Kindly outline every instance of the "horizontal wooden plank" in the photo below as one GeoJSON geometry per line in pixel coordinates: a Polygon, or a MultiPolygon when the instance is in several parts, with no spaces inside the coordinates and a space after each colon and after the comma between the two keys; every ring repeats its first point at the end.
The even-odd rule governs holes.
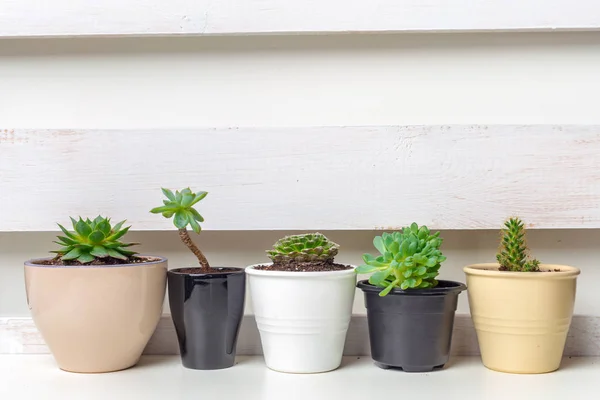
{"type": "MultiPolygon", "coordinates": [[[[48,354],[49,351],[31,318],[0,318],[0,354],[48,354]]],[[[565,356],[600,356],[600,347],[597,340],[600,335],[600,317],[575,315],[568,336],[565,351],[565,356]]],[[[470,315],[466,314],[457,314],[455,321],[451,353],[454,355],[461,356],[474,356],[480,354],[476,335],[470,315]]],[[[170,355],[179,353],[175,331],[169,315],[163,315],[155,332],[143,353],[149,355],[170,355]]],[[[353,356],[370,355],[370,349],[366,316],[356,316],[352,317],[347,336],[343,355],[353,356]]],[[[253,315],[246,315],[242,321],[237,348],[238,355],[262,355],[262,348],[259,334],[253,315]]]]}
{"type": "Polygon", "coordinates": [[[225,1],[203,0],[105,0],[101,2],[90,0],[58,0],[47,2],[32,0],[1,0],[0,5],[0,37],[64,36],[91,35],[205,35],[304,33],[455,31],[597,30],[600,26],[600,3],[594,0],[335,0],[241,0],[225,1]]]}
{"type": "Polygon", "coordinates": [[[198,206],[206,221],[203,228],[211,230],[329,230],[396,229],[415,221],[435,229],[497,229],[508,215],[519,214],[534,228],[600,228],[600,126],[463,126],[444,126],[314,127],[310,128],[230,128],[183,130],[0,130],[0,231],[57,231],[56,223],[68,223],[68,216],[94,216],[99,214],[128,220],[135,230],[174,230],[171,222],[148,211],[163,202],[160,187],[206,190],[210,194],[198,206]]]}

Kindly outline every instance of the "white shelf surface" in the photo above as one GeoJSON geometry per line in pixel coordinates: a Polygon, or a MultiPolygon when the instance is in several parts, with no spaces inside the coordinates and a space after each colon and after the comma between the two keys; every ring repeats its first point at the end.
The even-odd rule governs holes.
{"type": "Polygon", "coordinates": [[[593,398],[600,387],[600,357],[565,358],[560,370],[550,374],[532,375],[517,375],[494,372],[483,367],[479,357],[454,357],[444,370],[426,373],[409,373],[393,370],[383,370],[374,366],[370,357],[345,357],[340,369],[328,373],[305,375],[284,374],[267,369],[262,357],[239,357],[235,366],[228,369],[212,371],[196,371],[183,368],[178,356],[144,356],[137,366],[128,370],[105,374],[75,374],[59,370],[50,355],[2,355],[0,359],[0,399],[112,399],[170,399],[242,399],[246,400],[263,399],[326,399],[363,400],[372,398],[467,399],[487,400],[544,399],[593,398]]]}

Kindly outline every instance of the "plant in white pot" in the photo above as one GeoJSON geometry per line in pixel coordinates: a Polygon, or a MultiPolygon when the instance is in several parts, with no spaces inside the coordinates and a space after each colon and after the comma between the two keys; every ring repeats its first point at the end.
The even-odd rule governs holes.
{"type": "Polygon", "coordinates": [[[113,226],[108,218],[98,217],[93,220],[80,218],[76,220],[72,218],[73,232],[58,224],[65,236],[59,236],[57,242],[61,247],[54,258],[35,259],[25,262],[25,281],[28,304],[35,324],[61,369],[73,372],[91,373],[108,372],[125,369],[136,364],[160,319],[165,294],[167,267],[167,258],[139,255],[128,248],[137,243],[125,243],[120,240],[128,232],[129,227],[123,228],[124,220],[113,226]]]}
{"type": "Polygon", "coordinates": [[[576,280],[581,271],[577,268],[564,265],[542,264],[538,260],[529,258],[528,251],[525,241],[525,230],[523,222],[518,218],[514,217],[507,220],[502,231],[501,247],[496,257],[497,263],[474,264],[463,268],[467,278],[468,294],[471,315],[476,330],[483,363],[487,368],[503,372],[518,373],[543,373],[557,370],[560,365],[568,332],[571,322],[576,294],[576,280]]]}
{"type": "Polygon", "coordinates": [[[267,367],[280,372],[295,373],[315,373],[333,370],[340,367],[347,330],[350,321],[355,291],[356,277],[353,266],[334,263],[334,258],[338,252],[338,245],[319,233],[286,236],[276,242],[272,249],[267,252],[273,263],[262,265],[258,264],[247,267],[250,294],[267,367]]]}
{"type": "Polygon", "coordinates": [[[419,226],[415,223],[399,232],[385,233],[376,237],[373,242],[380,255],[376,257],[369,254],[363,256],[365,264],[355,269],[358,274],[371,274],[368,280],[360,280],[357,286],[364,291],[371,347],[371,355],[377,366],[384,368],[400,368],[407,372],[424,372],[443,367],[449,358],[454,319],[459,294],[467,288],[463,283],[437,279],[441,265],[446,259],[440,249],[442,242],[439,231],[432,235],[426,226],[419,226]]]}

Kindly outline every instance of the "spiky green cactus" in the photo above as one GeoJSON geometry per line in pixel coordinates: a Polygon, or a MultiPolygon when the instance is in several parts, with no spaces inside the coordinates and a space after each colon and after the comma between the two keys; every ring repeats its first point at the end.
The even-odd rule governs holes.
{"type": "Polygon", "coordinates": [[[278,240],[274,245],[272,249],[267,251],[268,256],[272,260],[274,264],[284,264],[294,262],[314,262],[318,261],[327,262],[333,262],[335,255],[337,255],[339,246],[325,237],[325,236],[319,233],[306,234],[287,236],[278,240]]]}
{"type": "Polygon", "coordinates": [[[447,259],[439,249],[442,243],[443,239],[439,237],[440,233],[431,234],[429,229],[425,226],[419,227],[416,223],[412,223],[410,227],[405,227],[401,232],[384,233],[380,236],[375,237],[373,243],[375,247],[381,254],[378,258],[368,254],[363,255],[364,264],[355,269],[358,274],[371,273],[369,283],[384,288],[378,295],[382,297],[386,296],[393,288],[410,289],[415,289],[436,287],[438,283],[436,279],[441,263],[447,259]]]}
{"type": "Polygon", "coordinates": [[[83,264],[92,262],[96,259],[100,259],[110,257],[122,260],[127,260],[136,253],[125,248],[138,243],[123,243],[118,240],[127,233],[130,227],[122,228],[125,221],[122,221],[111,227],[110,219],[99,216],[92,221],[88,218],[84,220],[80,217],[78,221],[71,217],[74,232],[69,231],[60,224],[57,224],[66,236],[58,236],[58,241],[54,242],[64,247],[56,251],[51,251],[64,261],[78,261],[83,264]]]}
{"type": "Polygon", "coordinates": [[[496,257],[500,265],[500,270],[506,271],[523,272],[536,272],[540,271],[539,266],[540,262],[536,259],[529,259],[527,247],[525,243],[525,230],[523,222],[518,218],[514,217],[509,219],[504,223],[505,228],[501,230],[502,234],[501,247],[499,252],[496,257]]]}

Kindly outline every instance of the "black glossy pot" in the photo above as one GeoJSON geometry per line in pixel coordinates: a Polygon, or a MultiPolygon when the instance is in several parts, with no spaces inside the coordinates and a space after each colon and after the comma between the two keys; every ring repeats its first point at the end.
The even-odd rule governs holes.
{"type": "Polygon", "coordinates": [[[449,358],[453,326],[458,297],[461,292],[466,289],[466,285],[458,282],[439,280],[438,286],[431,289],[393,290],[386,296],[380,298],[379,293],[382,288],[369,284],[367,280],[362,280],[356,284],[364,293],[367,312],[371,350],[371,355],[376,365],[382,368],[400,368],[407,372],[424,372],[443,367],[449,358]]]}
{"type": "Polygon", "coordinates": [[[244,311],[245,291],[245,273],[243,268],[214,268],[215,272],[210,274],[198,273],[198,268],[181,268],[168,271],[168,290],[171,313],[178,339],[183,366],[192,369],[210,370],[227,368],[234,365],[236,352],[236,347],[239,330],[244,311]]]}

